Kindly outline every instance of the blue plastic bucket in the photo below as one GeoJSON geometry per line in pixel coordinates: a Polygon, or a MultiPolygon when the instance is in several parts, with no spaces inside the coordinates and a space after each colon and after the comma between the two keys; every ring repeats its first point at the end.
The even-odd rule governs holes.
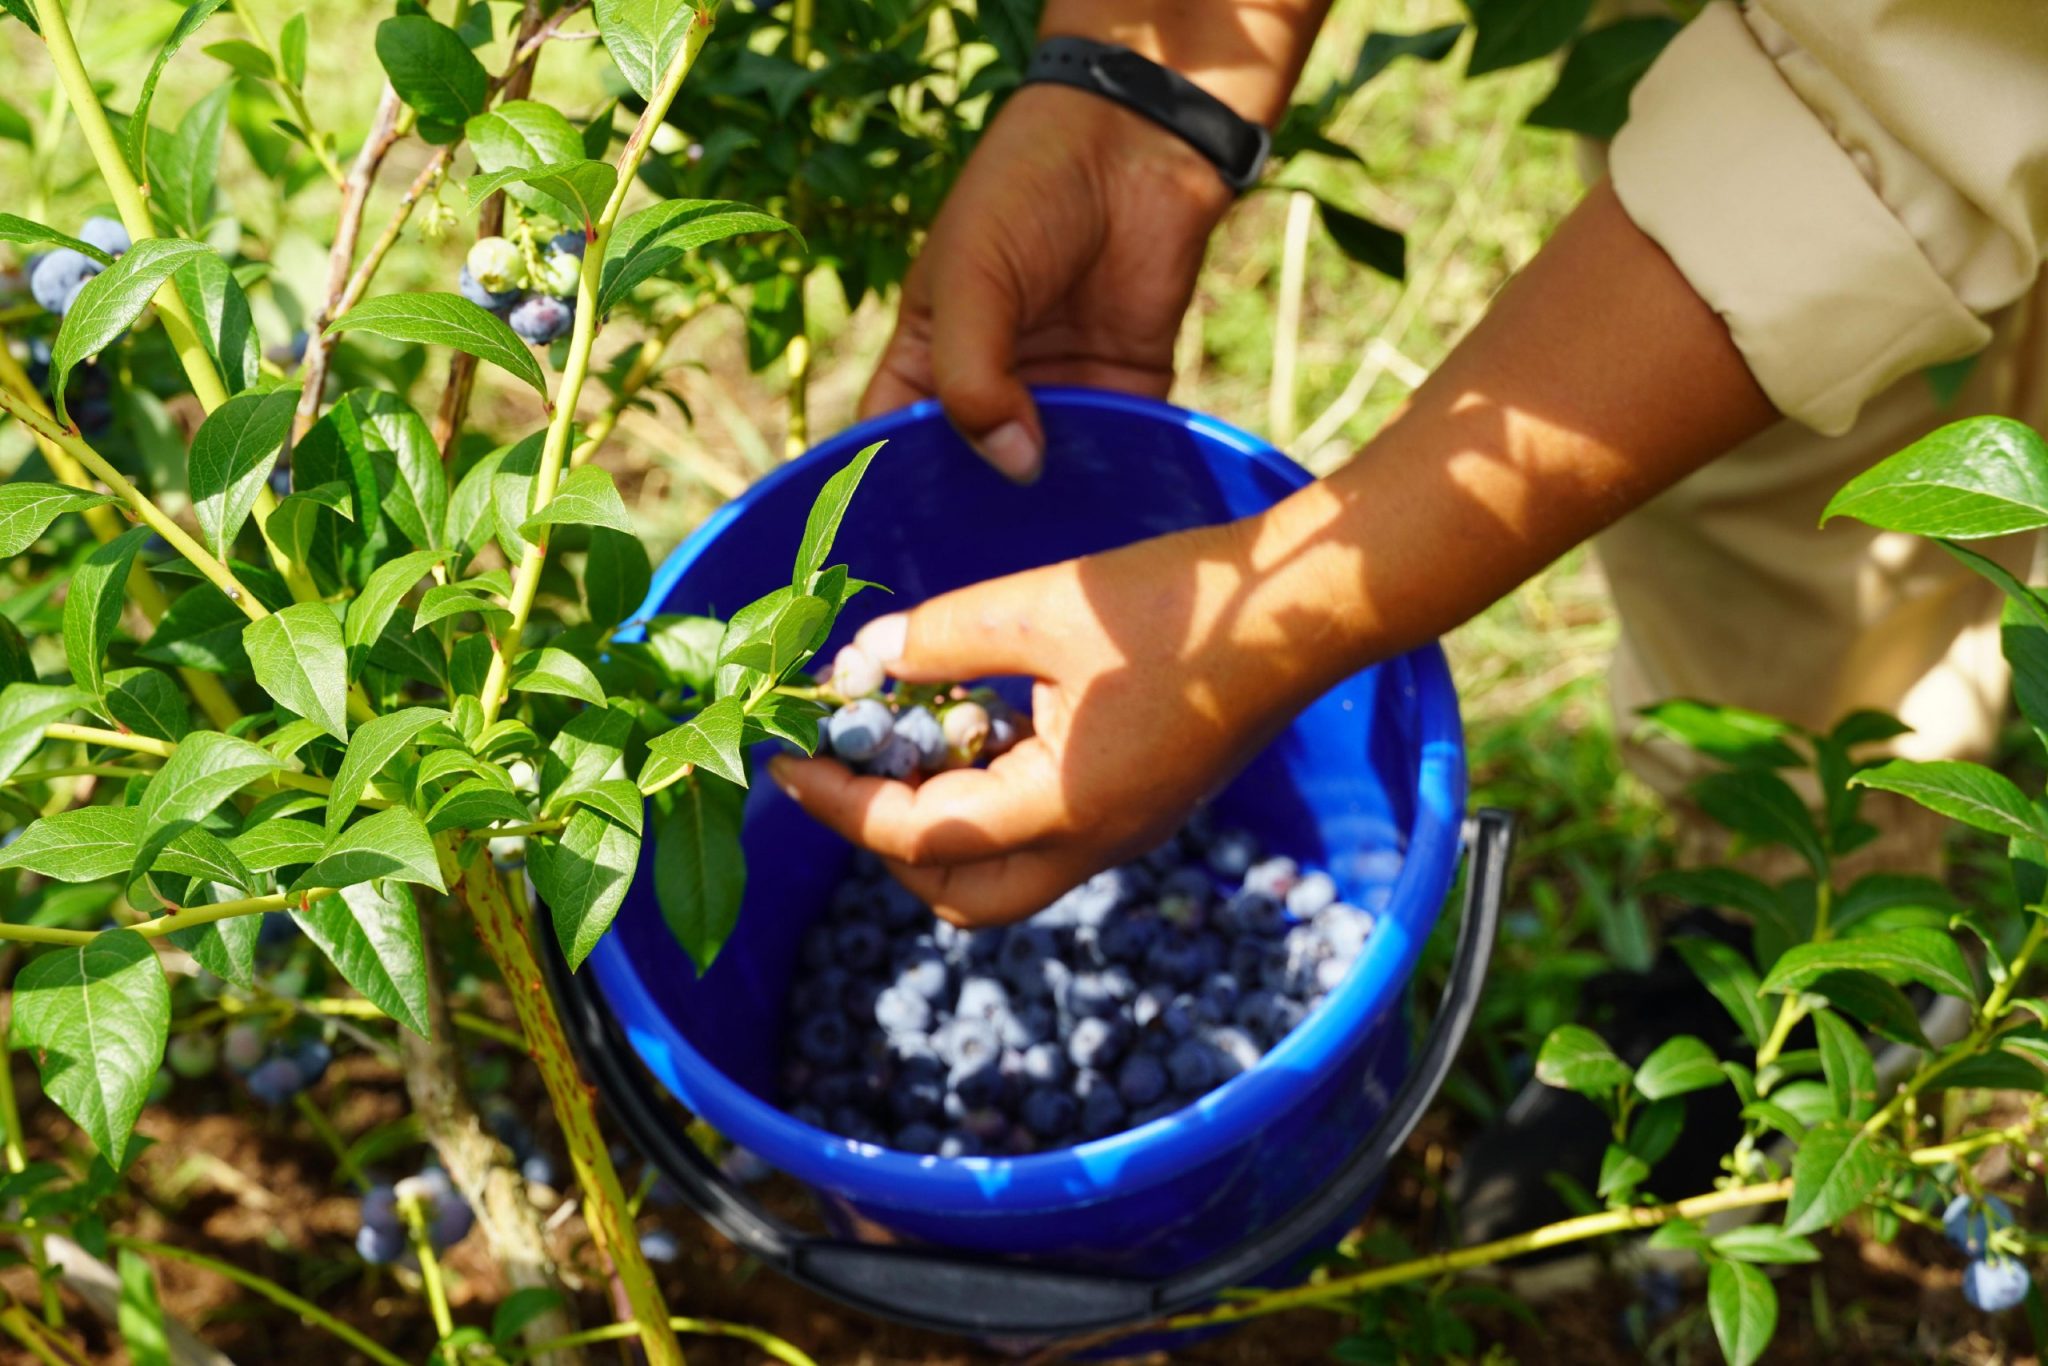
{"type": "MultiPolygon", "coordinates": [[[[1347,981],[1256,1067],[1173,1116],[1068,1149],[1015,1158],[935,1159],[858,1144],[801,1124],[774,1104],[786,995],[800,937],[844,874],[852,851],[765,783],[754,788],[745,811],[749,882],[738,930],[700,981],[658,913],[647,855],[615,924],[566,993],[583,1009],[586,1047],[597,1033],[630,1050],[667,1092],[722,1133],[810,1187],[838,1227],[859,1239],[1031,1262],[1089,1279],[1152,1283],[1216,1260],[1330,1190],[1388,1109],[1410,1066],[1404,1000],[1420,948],[1438,919],[1459,858],[1466,774],[1456,698],[1442,653],[1432,645],[1354,676],[1310,707],[1214,803],[1220,820],[1250,828],[1268,847],[1329,871],[1353,899],[1376,889],[1377,928],[1347,981]]],[[[726,614],[783,583],[814,494],[863,446],[886,438],[841,533],[833,558],[894,592],[861,594],[850,606],[827,652],[873,616],[986,578],[1264,509],[1311,478],[1269,445],[1219,422],[1160,403],[1089,390],[1040,390],[1049,454],[1043,479],[1020,489],[990,471],[928,403],[858,426],[770,475],[707,521],[658,571],[644,613],[726,614]]],[[[1358,1187],[1290,1247],[1266,1250],[1261,1272],[1335,1241],[1370,1188],[1358,1187]]],[[[763,1238],[728,1190],[697,1201],[735,1236],[763,1238]]],[[[888,1313],[886,1291],[837,1285],[823,1253],[812,1259],[813,1281],[888,1313]]],[[[946,1322],[1024,1331],[1048,1316],[972,1314],[946,1322]]],[[[616,1055],[594,1069],[616,1107],[631,1084],[616,1055]]],[[[664,1143],[644,1104],[636,1137],[664,1143]]],[[[946,1261],[913,1258],[926,1282],[946,1261]]]]}

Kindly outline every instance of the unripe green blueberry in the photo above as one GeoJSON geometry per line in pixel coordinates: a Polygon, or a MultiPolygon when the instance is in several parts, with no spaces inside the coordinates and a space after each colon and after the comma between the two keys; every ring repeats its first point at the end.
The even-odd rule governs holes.
{"type": "Polygon", "coordinates": [[[169,1043],[166,1056],[171,1070],[181,1077],[195,1079],[211,1074],[218,1063],[219,1051],[211,1035],[191,1030],[174,1036],[169,1043]]]}
{"type": "Polygon", "coordinates": [[[880,691],[885,681],[885,672],[882,665],[857,644],[848,644],[839,650],[833,660],[831,680],[833,690],[848,700],[869,696],[880,691]]]}
{"type": "Polygon", "coordinates": [[[571,298],[576,294],[582,263],[576,256],[558,252],[550,252],[542,258],[538,272],[533,275],[530,283],[534,289],[557,298],[571,298]]]}
{"type": "Polygon", "coordinates": [[[970,700],[955,703],[944,710],[940,718],[950,758],[959,763],[971,765],[981,754],[990,732],[990,718],[986,709],[978,703],[970,700]]]}
{"type": "Polygon", "coordinates": [[[525,261],[518,247],[507,239],[495,236],[481,239],[470,249],[466,263],[474,279],[485,288],[494,292],[519,288],[524,283],[525,261]]]}

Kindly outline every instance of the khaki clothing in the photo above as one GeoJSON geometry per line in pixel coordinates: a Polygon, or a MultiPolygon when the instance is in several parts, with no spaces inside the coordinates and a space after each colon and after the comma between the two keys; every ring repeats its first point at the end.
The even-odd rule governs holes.
{"type": "MultiPolygon", "coordinates": [[[[1912,757],[1982,757],[1997,734],[2009,681],[1996,630],[2001,595],[1930,543],[1844,521],[1815,529],[1829,496],[1858,472],[1951,419],[1998,412],[2048,430],[2048,290],[2040,275],[2048,228],[2048,5],[2034,0],[1754,0],[1744,9],[1717,2],[1683,31],[1641,81],[1609,160],[1621,203],[1724,319],[1761,386],[1788,418],[1624,520],[1597,542],[1623,623],[1612,688],[1625,735],[1639,706],[1678,694],[1752,707],[1820,728],[1859,706],[1896,712],[1915,730],[1896,747],[1912,757]],[[1953,404],[1939,405],[1925,367],[1982,351],[1953,404]]],[[[1698,769],[1671,747],[1632,746],[1631,763],[1671,798],[1698,769]]],[[[1884,814],[1899,865],[1926,865],[1932,828],[1884,814]]],[[[1981,546],[2021,574],[2031,568],[2033,537],[1981,546]]]]}

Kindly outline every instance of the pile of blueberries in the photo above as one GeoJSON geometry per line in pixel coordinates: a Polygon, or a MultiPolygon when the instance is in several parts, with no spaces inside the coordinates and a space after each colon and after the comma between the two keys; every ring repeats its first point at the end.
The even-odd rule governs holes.
{"type": "MultiPolygon", "coordinates": [[[[60,247],[32,259],[27,268],[30,291],[37,304],[50,313],[61,317],[67,313],[86,283],[105,268],[100,262],[72,248],[60,247]]],[[[82,225],[76,235],[79,239],[117,258],[129,249],[131,240],[122,223],[105,217],[92,217],[82,225]]]]}
{"type": "Polygon", "coordinates": [[[429,1165],[416,1175],[393,1184],[381,1183],[371,1186],[362,1196],[356,1249],[365,1262],[382,1265],[397,1262],[410,1253],[410,1238],[399,1204],[401,1197],[417,1201],[426,1217],[428,1238],[437,1253],[459,1242],[474,1226],[474,1212],[441,1167],[429,1165]]]}
{"type": "Polygon", "coordinates": [[[884,668],[856,644],[840,649],[829,668],[819,673],[820,686],[847,701],[820,723],[819,754],[842,760],[858,772],[904,780],[995,759],[1031,734],[1029,717],[1010,708],[993,691],[956,688],[897,688],[893,694],[882,695],[884,668]]]}
{"type": "Polygon", "coordinates": [[[1994,1250],[1991,1245],[1992,1234],[2015,1223],[2012,1208],[1996,1196],[1986,1195],[1980,1200],[1965,1194],[1956,1196],[1943,1213],[1943,1227],[1950,1242],[1970,1256],[1962,1283],[1967,1302],[1985,1312],[1998,1312],[2018,1306],[2026,1300],[2032,1280],[2022,1260],[1994,1250]]]}
{"type": "Polygon", "coordinates": [[[1341,901],[1332,878],[1283,856],[1263,857],[1255,838],[1198,814],[1183,831],[1144,859],[1096,875],[1029,919],[1001,929],[964,930],[938,919],[863,851],[819,922],[806,933],[789,999],[781,1096],[791,1116],[849,1139],[939,1157],[1027,1154],[1113,1134],[1167,1115],[1255,1065],[1344,979],[1374,930],[1373,912],[1341,901]]]}
{"type": "Polygon", "coordinates": [[[552,239],[537,260],[531,261],[518,245],[502,236],[483,237],[471,248],[459,275],[459,288],[463,297],[506,320],[517,335],[531,344],[545,345],[568,333],[573,325],[576,293],[586,245],[584,233],[566,230],[552,239]]]}

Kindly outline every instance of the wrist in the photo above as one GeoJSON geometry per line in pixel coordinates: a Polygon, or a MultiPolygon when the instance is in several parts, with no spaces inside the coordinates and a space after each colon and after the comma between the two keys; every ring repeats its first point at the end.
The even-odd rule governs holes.
{"type": "Polygon", "coordinates": [[[1127,47],[1179,73],[1244,117],[1271,129],[1282,115],[1329,0],[1276,0],[1256,7],[1229,0],[1048,0],[1039,26],[1040,37],[1077,36],[1127,47]]]}

